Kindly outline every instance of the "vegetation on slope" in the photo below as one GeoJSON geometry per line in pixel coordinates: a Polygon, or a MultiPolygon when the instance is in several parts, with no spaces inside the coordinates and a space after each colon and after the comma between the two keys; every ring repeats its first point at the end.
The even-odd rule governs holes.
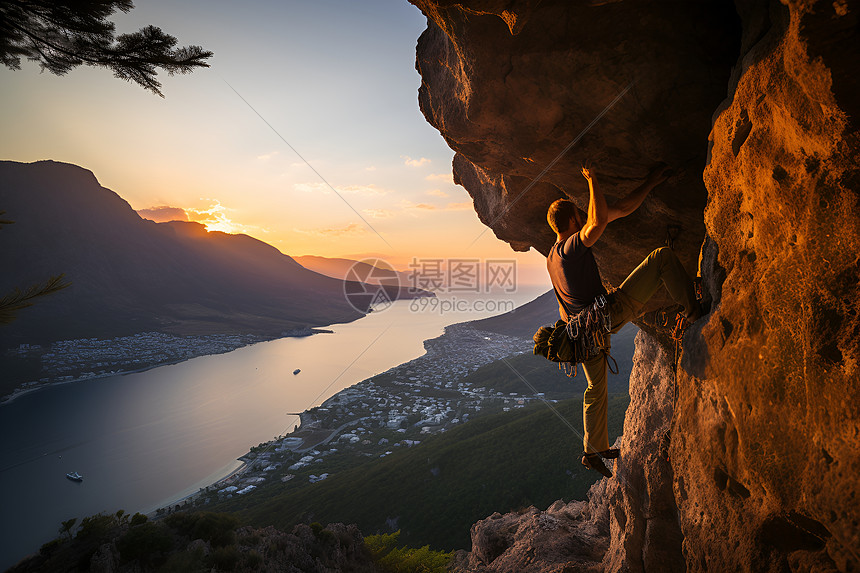
{"type": "MultiPolygon", "coordinates": [[[[506,359],[493,362],[479,368],[461,380],[473,387],[483,387],[497,391],[507,395],[512,392],[523,395],[532,395],[533,391],[542,392],[549,398],[564,399],[581,394],[585,390],[587,383],[581,365],[577,369],[577,377],[569,377],[554,363],[531,353],[514,355],[506,359]]],[[[608,373],[608,393],[627,393],[631,365],[632,347],[626,355],[627,348],[619,348],[618,355],[619,374],[608,373]]]]}
{"type": "MultiPolygon", "coordinates": [[[[583,499],[587,490],[599,476],[582,467],[579,460],[582,404],[579,398],[552,405],[569,422],[570,428],[544,405],[539,404],[505,413],[481,417],[442,434],[430,437],[417,447],[400,450],[382,459],[375,459],[335,474],[324,481],[284,491],[284,484],[277,482],[262,486],[255,492],[217,504],[217,510],[237,512],[242,520],[256,526],[272,525],[285,530],[297,523],[320,522],[356,523],[365,535],[400,530],[402,541],[412,547],[427,545],[437,549],[451,550],[470,547],[470,525],[496,511],[502,512],[532,505],[544,508],[557,499],[583,499]]],[[[629,400],[626,395],[611,395],[609,407],[610,441],[621,433],[625,409],[629,400]]]]}

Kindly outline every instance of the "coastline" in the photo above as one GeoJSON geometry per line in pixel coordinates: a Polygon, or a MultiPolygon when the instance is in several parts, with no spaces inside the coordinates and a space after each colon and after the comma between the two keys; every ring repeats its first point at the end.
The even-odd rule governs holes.
{"type": "MultiPolygon", "coordinates": [[[[145,515],[152,520],[161,518],[169,512],[170,508],[192,500],[206,493],[209,488],[227,486],[245,473],[251,467],[249,460],[246,460],[238,457],[236,461],[241,462],[239,466],[231,470],[225,475],[219,479],[204,486],[195,491],[177,498],[167,498],[169,503],[164,503],[160,502],[146,511],[145,515]],[[161,513],[158,512],[166,508],[168,510],[161,513]]],[[[206,478],[200,482],[205,482],[210,478],[206,478]]]]}
{"type": "Polygon", "coordinates": [[[0,406],[11,403],[18,398],[22,396],[42,390],[58,386],[74,383],[116,376],[122,376],[146,371],[164,366],[174,365],[198,357],[214,355],[219,353],[207,353],[191,357],[152,365],[133,370],[125,370],[74,378],[70,380],[65,380],[52,382],[48,382],[27,388],[17,388],[10,394],[0,397],[0,406]]]}
{"type": "Polygon", "coordinates": [[[0,396],[0,407],[13,402],[20,397],[38,391],[58,386],[85,381],[145,372],[157,368],[174,365],[193,359],[201,357],[227,353],[259,343],[272,341],[284,338],[301,338],[318,334],[331,334],[335,332],[327,328],[317,327],[309,327],[283,332],[280,336],[270,337],[259,336],[257,340],[218,352],[205,352],[152,364],[129,370],[119,370],[87,376],[80,376],[67,380],[61,380],[24,387],[33,382],[24,382],[8,394],[0,396]]]}
{"type": "MultiPolygon", "coordinates": [[[[333,394],[318,406],[311,406],[299,414],[300,424],[296,430],[254,447],[238,459],[244,464],[235,471],[161,508],[156,514],[160,517],[186,507],[176,508],[179,502],[199,510],[209,504],[209,497],[221,501],[219,490],[247,478],[247,483],[259,484],[253,480],[270,479],[265,470],[259,471],[259,466],[286,467],[290,461],[278,461],[277,456],[297,457],[320,454],[317,450],[323,448],[344,434],[347,428],[360,426],[377,427],[384,419],[376,415],[365,415],[337,424],[327,424],[319,415],[350,403],[357,404],[369,398],[363,391],[375,386],[379,378],[404,376],[410,380],[407,384],[410,388],[427,387],[427,382],[418,382],[411,374],[427,373],[436,367],[445,370],[429,376],[450,381],[453,377],[459,379],[475,368],[498,358],[486,356],[476,357],[462,338],[485,340],[492,338],[502,343],[505,350],[498,350],[499,356],[528,352],[532,341],[493,332],[474,330],[470,321],[445,325],[442,334],[423,340],[424,351],[421,355],[366,378],[333,394]],[[456,358],[446,361],[436,360],[441,355],[456,358]],[[301,443],[286,445],[286,441],[301,439],[301,443]]],[[[522,407],[528,402],[539,399],[535,396],[513,398],[509,395],[482,395],[483,387],[475,391],[461,388],[442,392],[461,392],[465,398],[480,401],[486,399],[512,403],[512,407],[522,407]]],[[[447,422],[437,422],[433,431],[445,431],[447,425],[455,425],[466,420],[454,413],[455,418],[447,422]]],[[[403,440],[409,446],[419,443],[417,439],[403,440]]],[[[289,473],[281,482],[296,477],[289,473]]],[[[402,444],[391,442],[395,447],[402,444]]],[[[292,471],[297,464],[288,468],[292,471]]],[[[425,434],[426,427],[420,433],[425,434]]]]}
{"type": "MultiPolygon", "coordinates": [[[[243,464],[219,479],[210,483],[191,493],[183,496],[150,510],[145,514],[151,519],[159,519],[170,513],[174,506],[188,502],[193,504],[206,494],[212,489],[217,490],[230,485],[250,470],[256,457],[248,457],[254,452],[250,450],[237,459],[243,464]]],[[[419,356],[364,379],[332,395],[324,401],[323,405],[337,399],[341,395],[355,387],[377,376],[392,372],[405,365],[426,358],[430,353],[433,342],[444,337],[452,325],[443,326],[443,331],[440,335],[421,341],[425,351],[419,356]]],[[[318,441],[306,447],[306,438],[291,450],[296,453],[304,453],[323,443],[331,440],[346,427],[355,425],[360,421],[351,421],[333,430],[324,440],[318,441]]],[[[304,426],[305,419],[317,406],[311,406],[303,411],[295,414],[300,420],[296,430],[280,437],[280,439],[289,437],[304,426]]],[[[275,437],[267,443],[264,451],[279,443],[279,437],[275,437]]]]}

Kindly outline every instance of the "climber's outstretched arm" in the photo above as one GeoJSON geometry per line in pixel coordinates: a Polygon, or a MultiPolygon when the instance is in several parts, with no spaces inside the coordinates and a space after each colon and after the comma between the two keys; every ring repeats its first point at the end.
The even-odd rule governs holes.
{"type": "Polygon", "coordinates": [[[579,233],[581,242],[587,247],[591,247],[599,238],[610,220],[608,217],[608,207],[601,190],[597,183],[596,178],[592,173],[590,167],[582,167],[582,173],[588,182],[590,195],[589,200],[587,219],[579,233]]]}
{"type": "Polygon", "coordinates": [[[627,216],[638,208],[652,189],[667,179],[669,171],[668,166],[663,165],[651,172],[644,183],[632,191],[630,194],[608,207],[608,218],[609,222],[627,216]]]}

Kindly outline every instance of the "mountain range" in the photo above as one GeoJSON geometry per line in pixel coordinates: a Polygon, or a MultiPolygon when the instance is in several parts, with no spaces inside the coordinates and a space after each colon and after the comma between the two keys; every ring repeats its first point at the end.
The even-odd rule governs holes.
{"type": "MultiPolygon", "coordinates": [[[[246,333],[275,336],[288,329],[350,321],[363,316],[344,296],[346,286],[352,293],[364,289],[362,284],[345,285],[344,281],[309,270],[272,246],[249,236],[207,231],[200,223],[175,221],[158,223],[141,218],[118,194],[101,186],[92,172],[74,165],[50,161],[27,163],[1,161],[0,166],[0,209],[6,212],[3,218],[15,222],[0,228],[1,295],[45,281],[50,276],[64,273],[71,287],[39,300],[36,304],[19,312],[17,320],[0,329],[0,349],[23,343],[45,343],[62,339],[121,336],[148,330],[183,334],[246,333]]],[[[405,287],[394,293],[395,297],[408,296],[405,287]]]]}
{"type": "Polygon", "coordinates": [[[340,279],[346,279],[358,276],[363,282],[371,284],[391,284],[395,278],[401,286],[410,287],[413,283],[413,275],[408,272],[398,271],[392,267],[382,258],[373,257],[356,260],[345,258],[336,258],[313,255],[303,255],[292,258],[306,268],[327,276],[340,279]]]}

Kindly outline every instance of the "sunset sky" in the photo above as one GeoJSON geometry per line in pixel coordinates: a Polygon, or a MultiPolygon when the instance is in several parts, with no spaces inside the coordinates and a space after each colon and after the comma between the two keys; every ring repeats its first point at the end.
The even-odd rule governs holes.
{"type": "Polygon", "coordinates": [[[373,253],[402,268],[413,257],[517,258],[522,282],[546,282],[544,258],[538,253],[516,254],[488,230],[472,247],[465,248],[485,229],[472,209],[469,194],[451,181],[451,151],[418,111],[417,96],[420,78],[414,68],[415,44],[426,24],[422,13],[404,0],[254,2],[140,0],[133,11],[113,17],[121,34],[152,23],[178,38],[181,45],[196,44],[214,52],[210,68],[171,78],[160,73],[165,99],[116,78],[106,69],[81,67],[62,77],[40,72],[37,63],[25,62],[21,71],[0,70],[0,132],[0,158],[26,162],[49,159],[77,164],[94,172],[102,185],[113,190],[139,210],[162,206],[177,207],[214,230],[251,234],[288,254],[356,257],[373,253]],[[373,228],[360,219],[274,131],[273,127],[373,228]],[[234,88],[265,120],[261,119],[233,90],[234,88]]]}

